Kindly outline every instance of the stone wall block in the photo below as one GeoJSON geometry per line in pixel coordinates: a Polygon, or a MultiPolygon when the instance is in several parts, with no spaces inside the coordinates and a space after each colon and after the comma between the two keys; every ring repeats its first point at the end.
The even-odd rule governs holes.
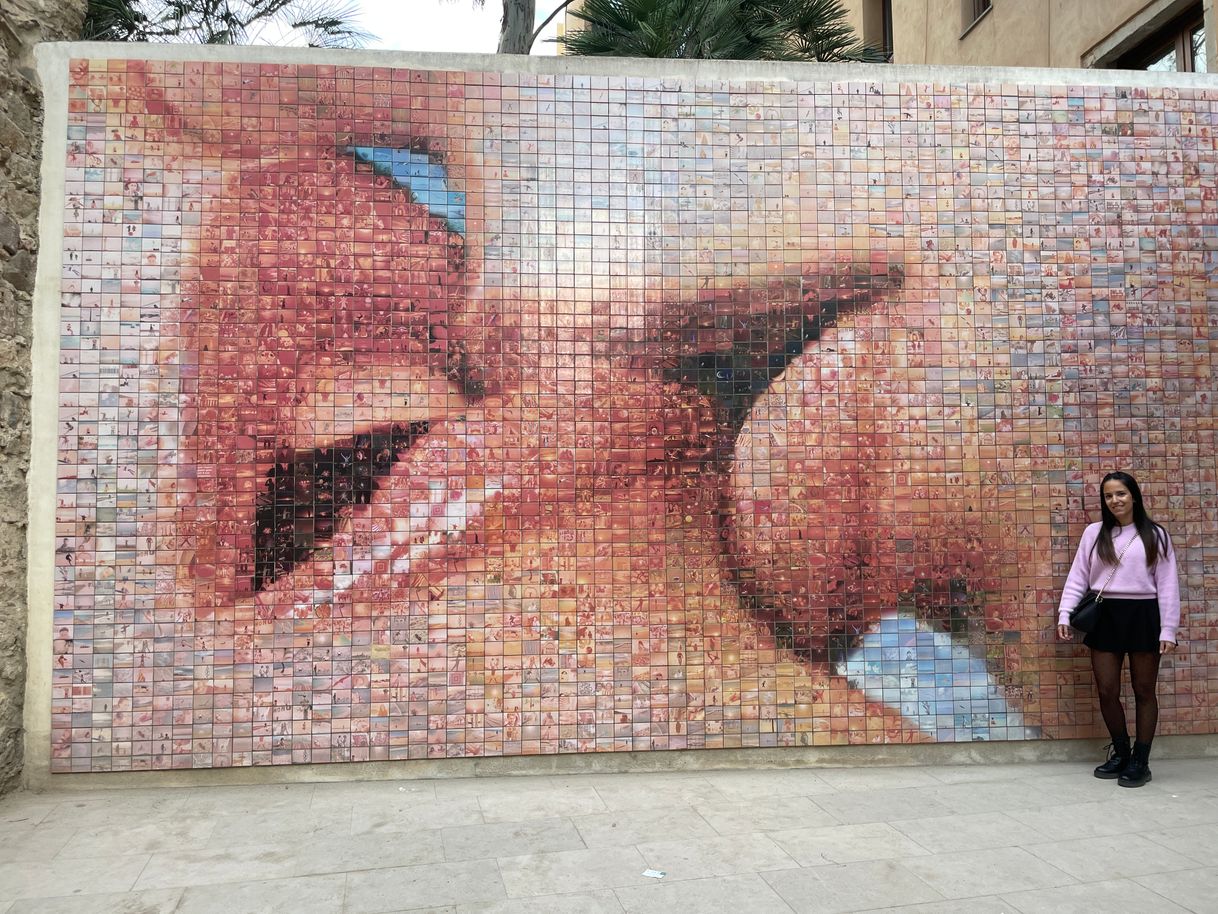
{"type": "Polygon", "coordinates": [[[27,505],[25,475],[29,463],[31,298],[34,289],[38,233],[40,152],[42,124],[42,100],[35,67],[34,48],[40,42],[78,39],[87,0],[4,0],[0,5],[0,569],[0,735],[0,794],[16,785],[21,772],[27,602],[25,585],[27,505]]]}

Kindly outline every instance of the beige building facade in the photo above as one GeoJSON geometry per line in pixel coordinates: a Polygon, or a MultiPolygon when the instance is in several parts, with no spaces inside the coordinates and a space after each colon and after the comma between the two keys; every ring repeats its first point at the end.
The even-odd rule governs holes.
{"type": "MultiPolygon", "coordinates": [[[[1216,72],[1218,67],[1213,0],[983,0],[844,0],[850,22],[867,43],[889,50],[893,63],[941,65],[1118,68],[1216,72]]],[[[581,22],[568,14],[560,32],[581,28],[581,22]]]]}
{"type": "Polygon", "coordinates": [[[1214,60],[1213,0],[1054,0],[849,0],[852,21],[868,43],[890,48],[895,63],[989,66],[1090,67],[1177,69],[1212,72],[1214,60]]]}

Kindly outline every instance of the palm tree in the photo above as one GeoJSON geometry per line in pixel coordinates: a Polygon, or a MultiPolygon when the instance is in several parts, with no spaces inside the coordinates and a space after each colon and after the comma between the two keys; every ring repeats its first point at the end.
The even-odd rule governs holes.
{"type": "Polygon", "coordinates": [[[537,0],[503,0],[503,16],[498,53],[528,54],[535,38],[533,27],[537,0]]]}
{"type": "MultiPolygon", "coordinates": [[[[501,54],[529,54],[537,35],[533,28],[536,9],[536,0],[502,0],[503,15],[501,21],[499,42],[497,52],[501,54]]],[[[485,5],[485,0],[473,0],[474,6],[481,7],[485,5]]]]}
{"type": "Polygon", "coordinates": [[[585,0],[584,5],[569,14],[587,24],[559,40],[572,55],[709,59],[885,62],[886,54],[863,44],[845,19],[847,12],[840,0],[585,0]]]}
{"type": "Polygon", "coordinates": [[[353,23],[358,9],[350,0],[89,0],[82,36],[86,40],[223,44],[285,43],[301,39],[312,47],[360,47],[372,36],[353,23]]]}

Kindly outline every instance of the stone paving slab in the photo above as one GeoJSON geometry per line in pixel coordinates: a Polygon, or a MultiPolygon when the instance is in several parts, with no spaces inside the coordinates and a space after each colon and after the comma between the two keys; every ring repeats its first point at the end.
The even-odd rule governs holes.
{"type": "Polygon", "coordinates": [[[1213,759],[1157,760],[1153,782],[1135,791],[1090,777],[1090,763],[613,773],[249,786],[61,789],[11,794],[0,801],[0,914],[309,914],[580,912],[902,912],[1031,914],[1074,911],[1211,912],[1218,889],[1218,767],[1213,759]]]}

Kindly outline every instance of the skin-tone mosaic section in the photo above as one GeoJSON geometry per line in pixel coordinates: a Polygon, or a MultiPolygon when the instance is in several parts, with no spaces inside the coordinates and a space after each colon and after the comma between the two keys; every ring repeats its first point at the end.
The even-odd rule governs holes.
{"type": "Polygon", "coordinates": [[[1218,248],[1214,91],[1053,86],[693,81],[259,64],[78,60],[71,66],[62,304],[52,769],[89,771],[666,749],[1079,737],[1102,732],[1081,648],[1052,641],[1052,615],[1079,530],[1098,510],[1097,481],[1110,468],[1133,470],[1179,550],[1185,600],[1181,652],[1166,662],[1160,685],[1162,733],[1214,733],[1214,602],[1203,577],[1215,557],[1212,279],[1218,248]]]}

